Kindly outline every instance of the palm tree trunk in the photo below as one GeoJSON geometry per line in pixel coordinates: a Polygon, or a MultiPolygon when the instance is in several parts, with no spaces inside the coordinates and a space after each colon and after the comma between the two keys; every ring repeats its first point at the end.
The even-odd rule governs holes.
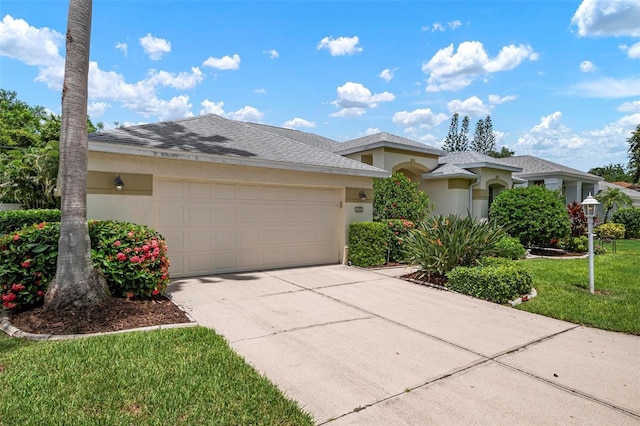
{"type": "Polygon", "coordinates": [[[92,267],[91,252],[86,213],[86,177],[88,158],[87,112],[89,55],[91,26],[92,0],[69,0],[68,23],[66,38],[66,52],[65,71],[62,96],[61,136],[59,182],[61,186],[61,219],[56,276],[50,284],[45,297],[45,309],[59,309],[92,305],[102,302],[109,296],[104,277],[92,267]]]}

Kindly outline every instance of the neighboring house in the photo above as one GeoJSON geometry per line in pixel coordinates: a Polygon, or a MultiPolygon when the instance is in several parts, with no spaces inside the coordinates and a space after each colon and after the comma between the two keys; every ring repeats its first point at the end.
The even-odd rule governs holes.
{"type": "Polygon", "coordinates": [[[515,185],[518,186],[543,185],[548,189],[554,190],[559,189],[565,194],[565,200],[566,204],[576,201],[581,203],[589,194],[595,195],[598,191],[598,183],[604,180],[601,177],[584,172],[556,163],[529,155],[525,155],[499,159],[504,163],[514,166],[520,167],[522,171],[514,173],[514,177],[524,181],[515,185]]]}
{"type": "Polygon", "coordinates": [[[106,131],[90,135],[87,189],[88,218],[122,220],[146,224],[158,230],[168,241],[172,277],[339,262],[343,260],[347,226],[351,222],[372,220],[373,178],[389,177],[389,172],[335,154],[326,149],[332,141],[307,133],[233,121],[214,115],[206,115],[170,122],[163,122],[106,131]],[[125,185],[122,191],[116,191],[115,180],[119,177],[125,185]]]}
{"type": "Polygon", "coordinates": [[[521,171],[520,167],[504,164],[500,160],[475,152],[450,153],[430,146],[386,133],[379,133],[339,144],[334,152],[355,160],[392,172],[400,172],[418,184],[418,188],[426,193],[436,206],[435,214],[443,214],[456,213],[462,215],[469,213],[476,218],[483,219],[488,218],[488,209],[495,196],[503,190],[513,187],[512,173],[521,171]]]}
{"type": "MultiPolygon", "coordinates": [[[[623,182],[612,183],[604,181],[600,181],[598,184],[598,188],[596,193],[610,189],[620,189],[624,194],[628,195],[632,202],[632,205],[626,207],[633,207],[640,208],[640,186],[627,183],[623,182]]],[[[615,205],[610,212],[609,217],[618,209],[615,205]]],[[[600,208],[601,216],[603,216],[604,212],[602,208],[600,208]]]]}
{"type": "Polygon", "coordinates": [[[89,160],[87,180],[88,218],[122,220],[150,225],[164,235],[168,243],[173,277],[340,262],[344,261],[347,231],[350,222],[372,221],[373,179],[387,177],[394,172],[403,173],[425,191],[436,206],[435,214],[471,214],[478,219],[487,219],[490,205],[497,194],[518,184],[544,184],[551,189],[563,187],[569,199],[592,190],[601,178],[530,156],[497,159],[474,152],[452,153],[388,133],[381,133],[341,143],[311,133],[260,124],[234,121],[211,114],[174,121],[135,126],[94,133],[89,136],[89,160]],[[125,185],[118,190],[115,184],[118,179],[125,185]]]}

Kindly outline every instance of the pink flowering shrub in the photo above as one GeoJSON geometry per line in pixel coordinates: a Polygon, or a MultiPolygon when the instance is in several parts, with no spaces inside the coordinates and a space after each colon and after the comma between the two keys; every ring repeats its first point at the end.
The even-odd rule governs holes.
{"type": "Polygon", "coordinates": [[[149,227],[130,223],[109,221],[89,221],[89,231],[91,236],[92,256],[94,262],[102,271],[105,275],[112,295],[116,297],[137,298],[147,298],[164,293],[169,280],[169,260],[167,256],[167,246],[162,236],[149,227]]]}
{"type": "MultiPolygon", "coordinates": [[[[93,264],[104,273],[113,297],[147,298],[163,293],[169,281],[167,247],[163,237],[147,226],[111,221],[89,221],[93,264]]],[[[59,223],[47,223],[43,222],[0,237],[0,295],[2,306],[10,310],[22,310],[42,304],[49,283],[56,274],[59,233],[59,223]]]]}

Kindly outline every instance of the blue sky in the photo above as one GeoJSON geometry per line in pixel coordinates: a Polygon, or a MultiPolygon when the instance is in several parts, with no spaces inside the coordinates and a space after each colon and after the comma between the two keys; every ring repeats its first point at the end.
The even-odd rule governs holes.
{"type": "MultiPolygon", "coordinates": [[[[383,130],[440,148],[454,111],[471,118],[471,136],[478,119],[491,115],[499,146],[507,146],[519,155],[530,154],[582,170],[628,161],[626,139],[640,122],[640,0],[530,1],[246,1],[95,1],[93,8],[89,111],[92,120],[113,128],[115,122],[130,125],[214,113],[231,118],[300,129],[342,141],[383,130]]],[[[60,113],[60,93],[63,76],[67,1],[3,0],[0,6],[0,87],[17,92],[19,99],[60,113]]]]}

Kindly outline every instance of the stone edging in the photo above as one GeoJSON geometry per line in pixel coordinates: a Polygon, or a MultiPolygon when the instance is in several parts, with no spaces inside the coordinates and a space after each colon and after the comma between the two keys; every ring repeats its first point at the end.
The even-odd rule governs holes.
{"type": "Polygon", "coordinates": [[[199,325],[183,308],[175,303],[170,296],[167,296],[169,300],[177,306],[192,322],[186,323],[167,324],[115,331],[99,333],[79,334],[63,335],[27,333],[17,328],[12,325],[6,312],[0,313],[0,330],[11,337],[21,338],[33,340],[50,340],[54,341],[93,337],[105,335],[119,334],[140,331],[152,331],[169,329],[194,327],[199,325]]]}

